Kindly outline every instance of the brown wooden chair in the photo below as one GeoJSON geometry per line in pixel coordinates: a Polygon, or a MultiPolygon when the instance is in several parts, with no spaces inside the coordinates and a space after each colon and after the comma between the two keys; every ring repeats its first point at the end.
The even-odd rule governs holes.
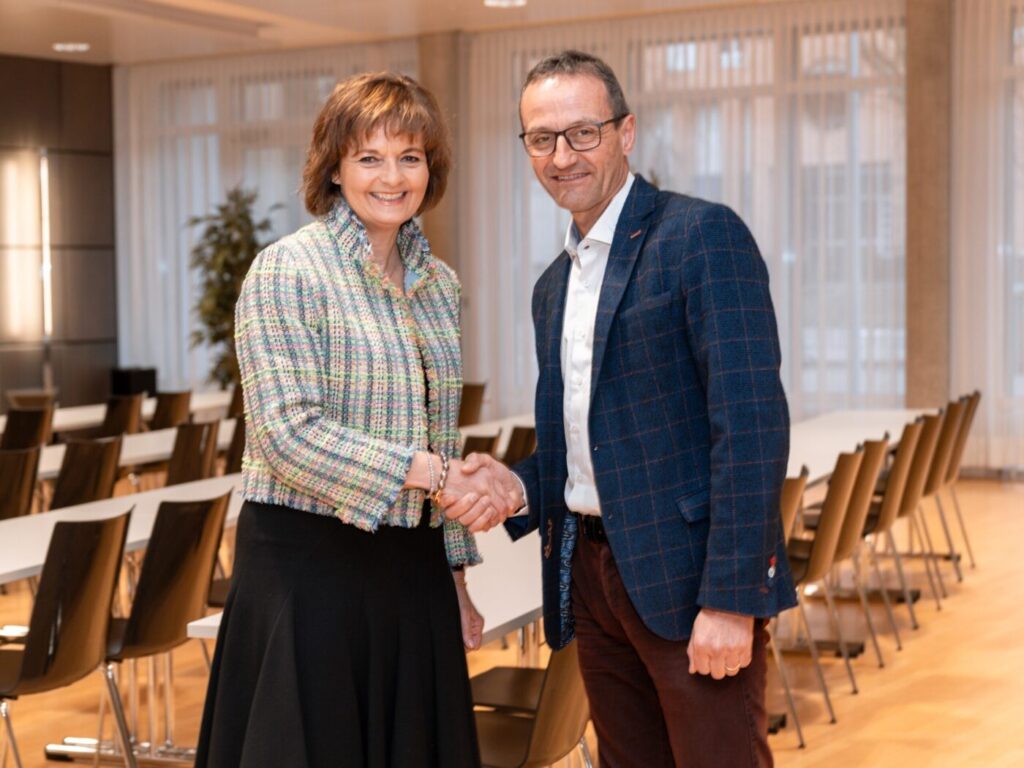
{"type": "MultiPolygon", "coordinates": [[[[129,512],[116,517],[93,521],[60,521],[55,524],[37,589],[28,629],[22,644],[0,648],[0,717],[4,722],[16,766],[22,766],[7,705],[10,700],[71,685],[99,668],[105,657],[111,605],[116,587],[128,524],[129,512]]],[[[125,722],[118,698],[112,695],[111,700],[120,722],[125,722]]],[[[134,762],[125,757],[125,765],[133,766],[134,762]]]]}
{"type": "Polygon", "coordinates": [[[8,519],[27,515],[31,512],[41,448],[37,446],[29,448],[13,450],[0,450],[0,520],[8,519]]]}
{"type": "Polygon", "coordinates": [[[233,388],[232,397],[228,407],[226,417],[238,419],[244,416],[244,401],[242,385],[240,383],[236,383],[233,388]]]}
{"type": "Polygon", "coordinates": [[[56,409],[56,390],[38,389],[17,389],[7,390],[6,397],[8,404],[11,408],[37,409],[42,408],[56,409]]]}
{"type": "Polygon", "coordinates": [[[954,502],[954,508],[971,567],[975,568],[975,560],[955,488],[959,478],[963,456],[968,436],[976,414],[981,397],[980,391],[976,390],[960,399],[966,402],[966,406],[949,463],[945,483],[954,502]]]}
{"type": "Polygon", "coordinates": [[[50,510],[111,498],[118,475],[118,468],[122,443],[122,436],[106,438],[68,440],[58,476],[55,482],[50,510]]]}
{"type": "Polygon", "coordinates": [[[459,427],[479,423],[481,414],[486,383],[463,383],[458,422],[459,427]]]}
{"type": "MultiPolygon", "coordinates": [[[[112,700],[117,694],[115,665],[127,660],[146,658],[150,659],[150,680],[154,679],[155,655],[166,654],[164,697],[165,712],[174,713],[173,688],[169,651],[187,642],[187,623],[205,616],[207,595],[231,493],[213,499],[183,502],[161,502],[143,561],[129,616],[110,620],[104,671],[112,700]]],[[[155,693],[150,687],[149,711],[155,711],[155,693]]],[[[126,728],[121,734],[121,743],[131,742],[126,728]]],[[[173,746],[173,734],[167,733],[167,747],[173,746]]],[[[161,754],[150,744],[150,756],[161,754]]]]}
{"type": "Polygon", "coordinates": [[[218,421],[185,424],[178,426],[171,457],[168,464],[166,485],[171,485],[214,477],[217,443],[218,421]]]}
{"type": "Polygon", "coordinates": [[[0,449],[19,449],[45,445],[49,443],[52,432],[52,424],[53,410],[51,406],[41,408],[13,408],[8,411],[5,428],[0,439],[0,449]]]}
{"type": "MultiPolygon", "coordinates": [[[[948,522],[940,498],[940,493],[946,486],[946,478],[959,433],[962,420],[967,408],[967,401],[959,400],[948,403],[936,446],[923,491],[923,499],[934,499],[937,513],[948,548],[946,552],[936,554],[936,564],[942,559],[948,559],[951,563],[958,582],[962,582],[963,576],[960,564],[960,555],[955,547],[948,522]]],[[[930,537],[923,508],[919,513],[926,536],[930,537]]],[[[939,573],[940,585],[945,597],[946,591],[939,573]]]]}
{"type": "MultiPolygon", "coordinates": [[[[787,555],[797,590],[798,606],[807,636],[809,649],[817,674],[831,722],[836,720],[821,664],[818,650],[806,612],[804,594],[807,585],[824,580],[831,570],[840,533],[863,456],[863,449],[859,449],[854,453],[840,453],[830,479],[813,538],[791,537],[787,544],[787,555]]],[[[844,654],[848,674],[856,691],[856,682],[848,661],[848,654],[844,654]]],[[[834,621],[834,617],[830,610],[830,618],[834,621]]]]}
{"type": "Polygon", "coordinates": [[[580,671],[575,640],[561,650],[552,652],[546,671],[521,668],[500,668],[488,671],[470,681],[474,692],[474,704],[492,708],[475,714],[482,765],[491,768],[535,768],[552,765],[579,748],[585,766],[591,767],[592,763],[584,735],[589,716],[589,709],[580,671]],[[520,698],[514,693],[511,707],[501,689],[525,694],[520,698]],[[492,688],[491,681],[501,684],[492,688]]]}
{"type": "Polygon", "coordinates": [[[506,465],[511,466],[529,457],[534,451],[536,447],[536,432],[535,427],[514,426],[502,460],[506,465]]]}
{"type": "Polygon", "coordinates": [[[156,397],[156,402],[153,416],[148,425],[149,430],[153,430],[173,428],[190,421],[191,390],[179,391],[157,392],[156,397]]]}
{"type": "Polygon", "coordinates": [[[231,474],[241,472],[245,445],[245,421],[244,416],[234,418],[235,422],[230,444],[226,454],[225,469],[225,474],[231,474]]]}
{"type": "Polygon", "coordinates": [[[103,422],[96,432],[95,437],[112,437],[127,434],[135,434],[141,430],[142,420],[141,412],[143,400],[143,394],[135,394],[131,395],[116,395],[109,398],[103,422]]]}
{"type": "Polygon", "coordinates": [[[495,455],[500,437],[500,431],[493,435],[470,435],[465,438],[462,450],[462,456],[465,457],[472,453],[482,453],[491,455],[495,455]]]}
{"type": "MultiPolygon", "coordinates": [[[[892,609],[890,597],[875,552],[883,536],[891,541],[891,529],[898,516],[902,497],[924,422],[918,420],[905,426],[894,454],[892,463],[888,471],[884,492],[873,499],[864,525],[863,534],[871,540],[871,545],[867,549],[898,650],[902,650],[902,643],[892,609]]],[[[916,629],[917,623],[913,608],[913,599],[903,571],[898,550],[893,546],[894,560],[904,599],[908,607],[912,627],[916,629]]]]}

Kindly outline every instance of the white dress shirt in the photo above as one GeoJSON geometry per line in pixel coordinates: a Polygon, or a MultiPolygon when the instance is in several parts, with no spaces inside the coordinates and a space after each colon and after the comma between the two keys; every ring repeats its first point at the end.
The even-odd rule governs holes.
{"type": "Polygon", "coordinates": [[[569,510],[583,514],[600,515],[600,505],[592,466],[588,423],[589,419],[595,319],[605,271],[617,223],[635,177],[630,173],[622,187],[587,234],[581,240],[574,224],[570,224],[565,239],[565,249],[572,260],[566,296],[560,357],[564,388],[563,418],[567,451],[566,457],[568,476],[565,489],[565,500],[569,510]]]}

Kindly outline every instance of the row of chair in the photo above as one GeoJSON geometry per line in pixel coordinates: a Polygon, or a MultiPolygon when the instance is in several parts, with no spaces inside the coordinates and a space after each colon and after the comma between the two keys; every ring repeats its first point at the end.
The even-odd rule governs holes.
{"type": "Polygon", "coordinates": [[[462,455],[467,456],[471,453],[484,453],[497,457],[508,466],[512,466],[532,454],[536,447],[536,431],[534,427],[516,426],[512,429],[504,454],[498,457],[497,453],[502,431],[489,435],[470,435],[465,438],[462,448],[462,455]]]}
{"type": "MultiPolygon", "coordinates": [[[[0,648],[0,716],[5,722],[7,735],[0,763],[5,763],[9,746],[17,768],[22,766],[14,735],[8,702],[16,698],[68,686],[99,668],[104,678],[125,765],[134,768],[137,762],[116,680],[115,667],[124,661],[163,654],[187,640],[187,623],[204,616],[207,595],[231,493],[214,499],[188,502],[163,502],[158,510],[127,618],[111,616],[130,513],[99,521],[60,521],[55,524],[27,630],[14,633],[0,648]]],[[[171,707],[169,679],[165,683],[165,706],[171,707]]],[[[155,734],[150,734],[150,753],[155,754],[155,734]]]]}
{"type": "MultiPolygon", "coordinates": [[[[854,693],[858,690],[851,659],[850,645],[843,636],[831,584],[837,581],[837,568],[849,561],[854,590],[862,608],[879,667],[885,663],[869,604],[862,556],[867,554],[898,650],[903,646],[879,562],[880,548],[891,558],[913,629],[919,626],[914,607],[915,596],[906,578],[906,558],[897,545],[892,531],[898,519],[907,521],[915,557],[920,557],[937,608],[946,594],[939,563],[949,559],[958,579],[962,579],[960,560],[940,498],[942,491],[951,492],[962,537],[973,567],[974,559],[955,489],[966,442],[981,395],[977,391],[953,401],[937,413],[924,416],[905,426],[897,446],[890,452],[888,438],[865,442],[852,452],[839,455],[822,502],[800,510],[807,474],[785,480],[781,500],[782,522],[787,541],[787,552],[798,593],[798,610],[831,723],[837,721],[820,661],[819,643],[813,635],[804,605],[811,585],[820,585],[833,631],[854,693]],[[948,548],[944,553],[936,550],[922,507],[923,499],[934,498],[948,548]],[[799,519],[803,533],[793,533],[799,519]]],[[[783,658],[774,639],[772,647],[801,747],[804,742],[783,658]]]]}

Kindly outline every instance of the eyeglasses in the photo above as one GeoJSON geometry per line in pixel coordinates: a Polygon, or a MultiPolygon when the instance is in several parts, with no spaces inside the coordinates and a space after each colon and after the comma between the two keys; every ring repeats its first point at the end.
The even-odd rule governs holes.
{"type": "Polygon", "coordinates": [[[538,131],[524,132],[519,135],[528,154],[533,157],[543,157],[553,154],[556,148],[558,136],[562,136],[573,151],[588,151],[600,146],[603,127],[609,124],[618,122],[630,114],[625,113],[601,122],[579,124],[561,131],[538,131]]]}

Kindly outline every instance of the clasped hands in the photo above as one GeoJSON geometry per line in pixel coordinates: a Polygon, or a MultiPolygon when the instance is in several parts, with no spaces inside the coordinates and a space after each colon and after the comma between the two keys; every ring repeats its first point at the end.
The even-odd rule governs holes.
{"type": "Polygon", "coordinates": [[[439,502],[447,518],[458,522],[474,533],[484,532],[499,524],[526,503],[523,496],[521,483],[506,466],[487,454],[472,453],[464,460],[450,460],[447,481],[440,496],[439,502]]]}

